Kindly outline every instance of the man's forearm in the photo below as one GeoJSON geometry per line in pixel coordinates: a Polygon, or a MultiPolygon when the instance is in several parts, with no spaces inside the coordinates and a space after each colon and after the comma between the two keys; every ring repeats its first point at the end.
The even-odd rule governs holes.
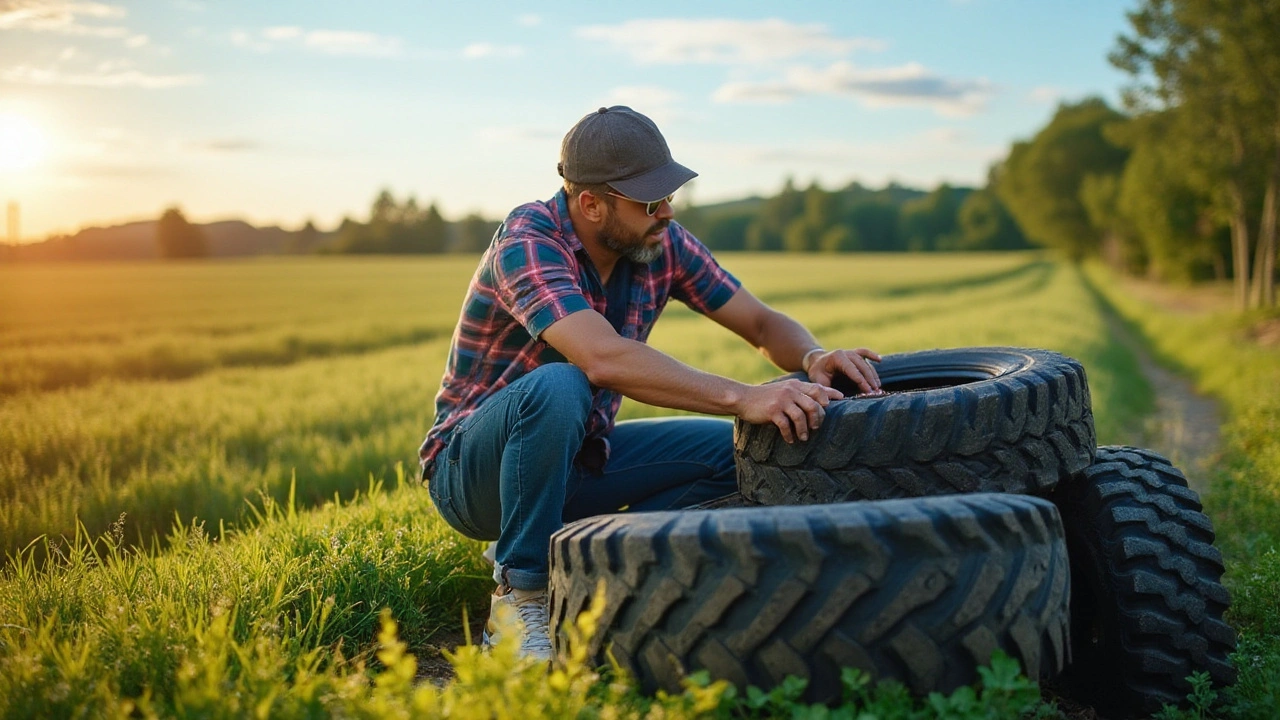
{"type": "Polygon", "coordinates": [[[712,414],[733,415],[738,413],[746,385],[734,380],[696,369],[640,342],[621,339],[606,352],[594,357],[588,366],[582,368],[593,384],[616,391],[625,396],[650,405],[712,414]]]}
{"type": "MultiPolygon", "coordinates": [[[[734,415],[750,423],[774,423],[788,442],[807,439],[809,430],[820,426],[828,402],[843,397],[839,391],[814,383],[790,380],[762,385],[749,385],[695,369],[640,342],[620,337],[602,316],[594,312],[584,311],[568,315],[549,326],[542,334],[543,339],[583,371],[594,385],[610,389],[636,400],[657,406],[714,414],[734,415]]],[[[788,363],[798,363],[803,351],[795,343],[804,341],[806,334],[786,340],[787,325],[777,327],[773,350],[786,352],[787,344],[793,345],[788,363]]],[[[740,335],[758,340],[763,324],[749,329],[744,326],[740,335]]]]}
{"type": "Polygon", "coordinates": [[[820,342],[802,325],[785,314],[771,310],[762,324],[758,347],[762,354],[781,369],[790,372],[805,370],[804,364],[805,356],[812,350],[821,348],[820,342]]]}

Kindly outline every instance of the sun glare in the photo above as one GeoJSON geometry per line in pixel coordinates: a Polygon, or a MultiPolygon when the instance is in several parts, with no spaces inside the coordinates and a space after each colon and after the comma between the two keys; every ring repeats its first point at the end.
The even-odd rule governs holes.
{"type": "Polygon", "coordinates": [[[45,150],[45,138],[41,130],[28,119],[20,115],[0,113],[0,172],[23,170],[35,165],[43,158],[45,150]]]}

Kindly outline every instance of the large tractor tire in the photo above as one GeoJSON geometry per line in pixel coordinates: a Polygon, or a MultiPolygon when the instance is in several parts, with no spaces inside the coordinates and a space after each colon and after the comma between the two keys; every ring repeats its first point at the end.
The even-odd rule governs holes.
{"type": "Polygon", "coordinates": [[[989,347],[925,351],[885,356],[877,368],[886,396],[857,398],[858,389],[843,377],[835,385],[847,398],[828,405],[824,422],[805,442],[785,443],[775,425],[735,422],[735,450],[739,488],[745,498],[763,505],[809,504],[974,492],[998,492],[1046,495],[1060,481],[1088,467],[1093,460],[1096,442],[1088,384],[1080,362],[1047,350],[989,347]]]}
{"type": "Polygon", "coordinates": [[[1061,484],[1054,498],[1062,514],[1070,556],[1073,664],[1060,680],[1073,698],[1091,703],[1106,717],[1148,716],[1159,711],[1163,704],[1182,705],[1191,688],[1186,678],[1194,672],[1207,672],[1216,686],[1231,685],[1236,673],[1228,658],[1235,648],[1235,632],[1223,621],[1230,599],[1221,582],[1223,566],[1210,519],[1203,514],[1198,495],[1187,487],[1186,477],[1165,458],[1153,452],[1132,447],[1106,446],[1098,449],[1096,462],[1070,482],[1061,484]]]}
{"type": "MultiPolygon", "coordinates": [[[[625,514],[589,518],[568,525],[552,537],[550,586],[553,627],[562,628],[588,608],[599,587],[605,605],[587,652],[599,664],[613,658],[647,690],[678,691],[684,674],[701,669],[740,686],[773,687],[790,674],[808,679],[806,697],[812,701],[839,700],[841,667],[860,668],[876,678],[899,680],[916,693],[945,692],[978,681],[977,669],[998,649],[1017,659],[1032,678],[1058,674],[1068,659],[1068,565],[1059,517],[1050,501],[1028,496],[975,494],[970,495],[795,507],[766,507],[625,514]]],[[[566,650],[563,631],[556,636],[557,650],[566,650]]]]}

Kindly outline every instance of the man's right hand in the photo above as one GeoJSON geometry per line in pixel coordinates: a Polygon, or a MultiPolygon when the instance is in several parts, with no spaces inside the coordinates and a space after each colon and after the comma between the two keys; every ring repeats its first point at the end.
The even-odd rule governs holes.
{"type": "Polygon", "coordinates": [[[735,414],[748,422],[759,424],[772,423],[777,426],[786,443],[793,443],[797,439],[807,441],[810,431],[820,427],[825,416],[825,408],[831,401],[843,399],[843,395],[840,391],[818,384],[793,379],[748,387],[735,414]]]}

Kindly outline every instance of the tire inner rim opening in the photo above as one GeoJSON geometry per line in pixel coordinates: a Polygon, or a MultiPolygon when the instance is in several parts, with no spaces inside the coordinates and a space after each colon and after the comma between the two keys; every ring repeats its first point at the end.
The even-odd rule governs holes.
{"type": "MultiPolygon", "coordinates": [[[[993,379],[1008,372],[1008,367],[988,366],[958,367],[954,364],[943,367],[926,367],[894,368],[891,362],[887,362],[878,369],[883,389],[886,393],[916,392],[956,386],[993,379]]],[[[832,382],[832,387],[850,398],[862,392],[853,382],[843,375],[837,375],[832,382]]]]}

